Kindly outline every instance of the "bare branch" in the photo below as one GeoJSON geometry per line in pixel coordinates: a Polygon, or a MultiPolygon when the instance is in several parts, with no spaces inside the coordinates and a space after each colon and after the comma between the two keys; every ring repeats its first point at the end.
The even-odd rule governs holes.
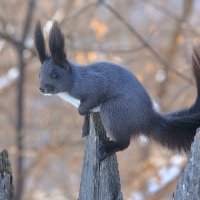
{"type": "Polygon", "coordinates": [[[158,92],[158,96],[161,100],[165,98],[165,95],[167,91],[167,84],[168,84],[170,79],[169,74],[169,72],[171,68],[170,66],[173,65],[173,62],[178,51],[178,46],[179,48],[178,42],[178,38],[183,34],[182,32],[183,30],[181,25],[182,23],[187,21],[189,17],[192,10],[193,0],[187,1],[189,0],[185,0],[183,3],[182,13],[182,17],[177,22],[174,29],[174,33],[173,33],[169,47],[168,54],[167,52],[166,60],[168,61],[168,65],[169,66],[165,67],[165,73],[166,77],[163,82],[161,82],[158,92]]]}
{"type": "MultiPolygon", "coordinates": [[[[165,68],[169,68],[168,64],[167,63],[155,50],[138,32],[125,20],[121,14],[106,2],[105,1],[101,1],[104,6],[120,21],[124,24],[131,33],[151,52],[154,56],[165,68]]],[[[188,82],[193,84],[193,81],[179,72],[172,68],[170,68],[170,71],[177,75],[188,82]]]]}
{"type": "MultiPolygon", "coordinates": [[[[166,7],[161,4],[160,3],[160,2],[153,1],[152,3],[151,1],[151,6],[152,6],[163,13],[168,17],[180,23],[181,23],[180,21],[181,21],[180,17],[175,13],[170,10],[170,9],[166,7]]],[[[197,37],[199,37],[200,35],[200,34],[196,29],[195,30],[193,26],[186,21],[182,21],[182,23],[183,24],[184,22],[185,27],[184,25],[184,29],[188,29],[188,31],[189,31],[197,37]]],[[[150,3],[149,1],[145,1],[146,3],[150,3]]],[[[190,3],[190,1],[187,2],[190,3]]],[[[183,28],[183,26],[180,27],[183,28]]]]}
{"type": "Polygon", "coordinates": [[[3,32],[0,32],[0,38],[1,38],[12,44],[14,47],[18,47],[21,46],[21,42],[16,39],[8,34],[3,32]]]}
{"type": "Polygon", "coordinates": [[[76,50],[87,52],[92,51],[96,51],[108,53],[119,53],[123,54],[130,53],[134,52],[139,51],[145,48],[146,47],[142,45],[142,46],[137,47],[128,49],[108,48],[104,48],[98,47],[100,48],[94,47],[89,48],[85,47],[73,47],[73,50],[78,51],[76,50]]]}
{"type": "Polygon", "coordinates": [[[61,24],[65,21],[73,19],[73,20],[77,18],[87,11],[88,9],[94,6],[98,5],[98,2],[94,1],[96,2],[91,2],[87,4],[79,10],[73,15],[67,18],[67,17],[62,20],[61,24]]]}

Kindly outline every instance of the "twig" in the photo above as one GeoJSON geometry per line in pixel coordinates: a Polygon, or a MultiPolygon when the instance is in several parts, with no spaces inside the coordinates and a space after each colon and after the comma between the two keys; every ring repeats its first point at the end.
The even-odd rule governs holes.
{"type": "Polygon", "coordinates": [[[0,38],[1,38],[12,44],[14,47],[18,47],[22,45],[20,42],[21,41],[19,41],[13,37],[6,33],[2,32],[0,32],[0,38]]]}
{"type": "Polygon", "coordinates": [[[119,49],[115,48],[117,49],[113,48],[104,48],[98,47],[100,48],[93,47],[89,48],[85,47],[78,47],[74,46],[73,49],[74,50],[78,51],[76,50],[87,52],[92,51],[96,51],[110,53],[119,53],[123,54],[130,53],[142,50],[144,47],[145,49],[145,46],[141,46],[133,48],[127,49],[123,49],[117,48],[119,49]]]}

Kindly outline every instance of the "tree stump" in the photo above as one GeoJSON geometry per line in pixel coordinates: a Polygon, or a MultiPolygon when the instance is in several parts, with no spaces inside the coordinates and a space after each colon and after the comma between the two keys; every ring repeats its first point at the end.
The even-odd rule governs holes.
{"type": "Polygon", "coordinates": [[[90,119],[90,129],[89,134],[85,138],[85,147],[83,164],[82,171],[81,181],[79,195],[79,200],[123,200],[123,196],[121,190],[120,180],[117,161],[116,155],[112,155],[101,162],[100,163],[97,157],[97,152],[99,147],[100,141],[107,140],[105,131],[98,113],[92,113],[90,119]]]}
{"type": "Polygon", "coordinates": [[[14,200],[14,194],[13,179],[12,175],[11,164],[9,160],[8,159],[8,154],[7,150],[5,150],[0,153],[0,200],[14,200]]]}
{"type": "Polygon", "coordinates": [[[193,142],[191,149],[191,153],[190,153],[188,162],[179,179],[179,181],[175,192],[172,198],[172,200],[199,200],[200,198],[200,128],[199,128],[193,142]]]}

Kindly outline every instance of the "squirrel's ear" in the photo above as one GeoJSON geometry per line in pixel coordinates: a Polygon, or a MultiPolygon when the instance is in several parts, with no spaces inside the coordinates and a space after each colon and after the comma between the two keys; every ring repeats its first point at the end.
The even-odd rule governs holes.
{"type": "Polygon", "coordinates": [[[49,38],[49,47],[52,58],[55,63],[61,66],[62,66],[63,62],[66,61],[66,56],[64,48],[65,48],[65,43],[63,34],[62,34],[59,26],[57,22],[55,21],[50,31],[49,38]]]}
{"type": "Polygon", "coordinates": [[[38,20],[38,24],[37,22],[35,29],[35,34],[34,38],[36,49],[40,59],[41,63],[45,62],[44,61],[47,57],[45,46],[44,37],[42,30],[42,28],[40,23],[38,20]]]}

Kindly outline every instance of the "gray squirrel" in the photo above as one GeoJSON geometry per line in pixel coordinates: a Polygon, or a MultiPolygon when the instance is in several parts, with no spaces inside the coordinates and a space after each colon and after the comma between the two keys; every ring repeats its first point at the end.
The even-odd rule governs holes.
{"type": "Polygon", "coordinates": [[[196,81],[197,89],[197,97],[195,102],[191,107],[167,114],[162,115],[156,112],[153,107],[152,102],[148,94],[142,85],[132,73],[118,65],[106,62],[98,62],[84,66],[80,66],[69,61],[66,56],[65,49],[64,37],[57,22],[54,22],[49,34],[49,43],[50,55],[47,54],[41,24],[38,22],[35,28],[35,45],[42,65],[39,76],[40,82],[39,88],[42,93],[48,95],[55,94],[77,107],[80,115],[87,116],[91,112],[99,112],[104,127],[107,133],[113,139],[106,142],[101,143],[98,153],[99,160],[103,160],[110,155],[118,151],[121,151],[128,147],[131,139],[141,134],[159,143],[163,146],[173,150],[178,150],[181,152],[189,152],[191,144],[194,138],[196,130],[200,125],[200,52],[198,48],[194,48],[192,63],[194,76],[196,81]]]}

